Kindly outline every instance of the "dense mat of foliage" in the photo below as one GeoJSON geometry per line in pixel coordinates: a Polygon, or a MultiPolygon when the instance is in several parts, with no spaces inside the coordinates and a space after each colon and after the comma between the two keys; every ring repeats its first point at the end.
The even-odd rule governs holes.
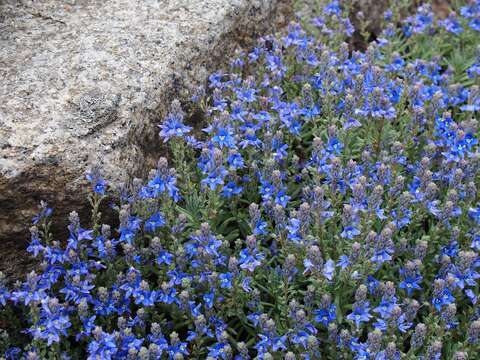
{"type": "Polygon", "coordinates": [[[344,11],[335,0],[323,9],[323,15],[303,27],[293,24],[285,37],[264,37],[253,51],[236,57],[228,71],[211,74],[207,94],[200,93],[193,99],[204,112],[208,126],[197,133],[189,126],[177,100],[161,127],[160,135],[170,148],[169,164],[162,157],[147,183],[135,181],[129,191],[122,192],[118,228],[101,225],[100,204],[109,202],[108,187],[98,168],[87,174],[92,186],[93,225],[85,229],[75,212],[71,214],[68,241],[59,242],[48,232],[50,209],[44,204],[34,222],[29,252],[42,261],[41,272],[28,274],[25,282],[0,286],[1,325],[5,328],[0,339],[6,358],[49,359],[85,358],[94,359],[321,359],[478,359],[480,332],[479,288],[480,212],[478,193],[480,156],[477,139],[477,117],[480,110],[480,55],[475,53],[480,38],[480,1],[465,4],[445,19],[437,19],[426,4],[415,15],[400,22],[397,7],[385,13],[385,32],[363,53],[350,51],[345,43],[354,31],[344,11]]]}

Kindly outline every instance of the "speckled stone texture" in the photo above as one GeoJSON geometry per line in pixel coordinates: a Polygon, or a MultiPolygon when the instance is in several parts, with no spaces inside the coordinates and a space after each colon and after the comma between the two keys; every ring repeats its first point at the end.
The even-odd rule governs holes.
{"type": "Polygon", "coordinates": [[[66,218],[69,211],[83,209],[85,202],[84,171],[93,164],[101,164],[106,177],[115,183],[144,174],[153,164],[158,155],[159,146],[157,125],[173,97],[205,80],[209,72],[221,66],[233,53],[237,46],[249,46],[256,37],[272,31],[275,26],[286,22],[291,8],[291,0],[48,0],[33,1],[2,0],[0,6],[0,270],[10,272],[21,267],[26,258],[22,250],[29,239],[28,228],[40,199],[46,200],[54,207],[56,215],[66,218]]]}

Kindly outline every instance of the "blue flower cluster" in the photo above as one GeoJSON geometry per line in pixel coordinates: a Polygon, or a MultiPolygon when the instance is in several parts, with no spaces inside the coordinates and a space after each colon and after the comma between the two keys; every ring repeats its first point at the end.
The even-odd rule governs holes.
{"type": "Polygon", "coordinates": [[[346,10],[335,0],[324,7],[321,16],[304,25],[292,24],[286,36],[262,38],[252,51],[238,54],[228,70],[210,75],[208,87],[194,97],[197,106],[202,109],[208,122],[202,132],[185,125],[186,116],[177,100],[160,127],[160,137],[170,148],[170,160],[161,157],[146,183],[135,179],[127,192],[123,190],[118,204],[119,224],[114,227],[101,223],[100,205],[111,195],[98,167],[86,175],[91,184],[92,222],[83,226],[77,213],[70,214],[67,241],[57,241],[49,231],[51,210],[44,202],[33,223],[29,254],[41,260],[40,271],[28,274],[25,281],[9,285],[4,277],[0,278],[0,325],[8,331],[4,357],[8,359],[254,359],[475,359],[480,350],[480,202],[477,189],[480,179],[480,153],[477,140],[480,105],[480,0],[461,7],[439,20],[428,5],[421,6],[416,14],[401,21],[402,8],[394,7],[385,14],[384,33],[363,52],[352,51],[346,43],[354,31],[346,10]]]}

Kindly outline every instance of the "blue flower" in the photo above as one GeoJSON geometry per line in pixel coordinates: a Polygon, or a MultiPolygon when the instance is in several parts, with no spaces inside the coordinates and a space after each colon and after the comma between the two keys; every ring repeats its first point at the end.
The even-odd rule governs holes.
{"type": "Polygon", "coordinates": [[[351,263],[349,257],[346,255],[341,255],[339,261],[337,262],[337,266],[341,267],[343,269],[347,268],[351,263]]]}
{"type": "Polygon", "coordinates": [[[172,264],[174,257],[172,254],[164,250],[161,250],[157,258],[157,264],[159,265],[164,264],[168,265],[172,264]]]}
{"type": "Polygon", "coordinates": [[[219,88],[221,87],[223,83],[222,81],[225,76],[225,75],[220,72],[218,72],[211,74],[209,77],[209,87],[212,88],[219,88]]]}
{"type": "Polygon", "coordinates": [[[254,129],[250,128],[246,130],[244,135],[240,143],[240,147],[243,149],[250,147],[256,148],[261,147],[262,143],[257,136],[254,129]]]}
{"type": "Polygon", "coordinates": [[[267,222],[264,221],[260,219],[255,223],[255,226],[253,230],[253,233],[258,236],[259,235],[266,235],[267,233],[267,226],[268,226],[267,222]]]}
{"type": "Polygon", "coordinates": [[[157,173],[148,183],[147,186],[143,186],[140,190],[138,195],[142,199],[153,199],[158,197],[165,192],[168,192],[169,196],[175,200],[173,201],[177,201],[181,198],[178,193],[178,189],[176,186],[176,179],[174,176],[162,174],[157,173]]]}
{"type": "Polygon", "coordinates": [[[235,148],[235,138],[234,138],[232,130],[228,128],[219,128],[216,133],[212,138],[212,142],[221,148],[227,147],[228,148],[235,148]]]}
{"type": "Polygon", "coordinates": [[[213,307],[214,303],[215,293],[213,292],[212,292],[205,294],[203,297],[203,299],[207,308],[210,309],[213,307]]]}
{"type": "Polygon", "coordinates": [[[430,26],[433,22],[433,15],[431,11],[430,12],[430,7],[426,5],[419,7],[418,10],[417,14],[413,17],[412,26],[413,24],[413,32],[416,33],[424,33],[430,26]]]}
{"type": "Polygon", "coordinates": [[[341,16],[341,12],[340,3],[338,0],[334,0],[326,5],[323,9],[323,13],[327,15],[335,15],[339,17],[341,16]]]}
{"type": "Polygon", "coordinates": [[[358,329],[361,323],[364,322],[369,322],[372,317],[369,312],[370,312],[370,308],[369,307],[370,305],[368,301],[363,301],[365,302],[355,303],[354,306],[353,310],[347,317],[347,319],[353,321],[358,329]]]}
{"type": "Polygon", "coordinates": [[[178,354],[187,355],[189,355],[188,346],[187,342],[182,342],[180,341],[174,344],[173,344],[168,347],[167,351],[169,355],[169,359],[176,359],[178,354]]]}
{"type": "Polygon", "coordinates": [[[155,232],[157,228],[161,227],[165,225],[165,220],[163,216],[160,212],[157,212],[152,215],[145,221],[144,226],[145,231],[150,232],[155,232]]]}
{"type": "Polygon", "coordinates": [[[262,179],[261,182],[260,191],[259,191],[262,196],[263,201],[267,201],[273,198],[275,192],[275,188],[269,181],[265,180],[262,179]]]}
{"type": "Polygon", "coordinates": [[[476,305],[478,301],[478,297],[472,289],[466,289],[465,291],[465,295],[468,297],[472,304],[476,305]]]}
{"type": "Polygon", "coordinates": [[[361,232],[354,226],[345,226],[341,234],[342,237],[345,238],[352,240],[355,237],[361,234],[361,232]]]}
{"type": "Polygon", "coordinates": [[[66,257],[64,252],[60,248],[48,246],[44,248],[44,257],[50,265],[58,264],[62,264],[66,261],[66,257]]]}
{"type": "Polygon", "coordinates": [[[335,263],[333,260],[329,259],[330,260],[327,260],[324,266],[323,273],[323,274],[327,280],[332,281],[335,273],[335,263]]]}
{"type": "Polygon", "coordinates": [[[46,219],[51,216],[52,212],[53,214],[53,209],[49,207],[47,203],[43,201],[41,201],[40,204],[40,212],[36,215],[33,217],[32,222],[35,225],[46,219]]]}
{"type": "Polygon", "coordinates": [[[476,223],[480,225],[480,207],[475,207],[477,208],[471,208],[468,210],[468,214],[470,218],[476,222],[476,223]]]}
{"type": "Polygon", "coordinates": [[[7,299],[8,301],[11,297],[10,291],[8,289],[3,283],[4,282],[0,282],[0,305],[1,303],[4,307],[7,303],[7,299]]]}
{"type": "Polygon", "coordinates": [[[391,255],[395,252],[392,248],[383,248],[385,249],[376,250],[374,254],[371,258],[371,261],[376,263],[381,264],[385,262],[393,260],[391,255]]]}
{"type": "Polygon", "coordinates": [[[334,304],[330,304],[328,308],[323,308],[316,310],[313,311],[315,321],[316,321],[323,324],[323,325],[328,326],[332,321],[333,323],[336,319],[336,307],[334,304]]]}
{"type": "Polygon", "coordinates": [[[480,251],[480,234],[475,234],[473,237],[472,242],[470,247],[473,249],[477,250],[475,251],[480,251]]]}
{"type": "Polygon", "coordinates": [[[14,360],[19,359],[22,352],[22,351],[20,348],[16,347],[11,347],[6,350],[4,355],[7,360],[14,360]]]}
{"type": "Polygon", "coordinates": [[[272,141],[272,154],[274,158],[277,162],[286,158],[287,156],[288,145],[283,143],[277,139],[275,137],[272,141]]]}
{"type": "Polygon", "coordinates": [[[420,285],[419,284],[422,280],[422,276],[418,274],[416,274],[408,275],[405,270],[406,269],[400,269],[400,274],[402,278],[404,279],[400,282],[399,287],[406,290],[409,297],[410,297],[414,289],[415,290],[420,290],[422,289],[420,285]]]}
{"type": "Polygon", "coordinates": [[[232,286],[232,281],[233,277],[232,273],[228,273],[223,273],[219,275],[220,285],[221,289],[222,288],[230,289],[232,286]]]}
{"type": "Polygon", "coordinates": [[[329,142],[326,148],[326,150],[328,154],[332,154],[339,155],[342,151],[344,147],[344,145],[336,138],[332,138],[329,142]]]}
{"type": "Polygon", "coordinates": [[[219,186],[224,184],[224,180],[228,173],[228,171],[222,166],[211,171],[206,178],[202,179],[201,183],[209,188],[213,191],[214,190],[219,186]]]}
{"type": "Polygon", "coordinates": [[[237,94],[238,99],[244,102],[251,103],[256,101],[256,90],[254,89],[250,89],[246,88],[248,89],[241,89],[236,92],[237,94]]]}
{"type": "Polygon", "coordinates": [[[31,253],[34,257],[37,257],[39,253],[43,252],[44,248],[42,244],[41,246],[40,239],[36,236],[34,237],[32,237],[32,239],[28,247],[27,248],[27,252],[31,253]]]}
{"type": "Polygon", "coordinates": [[[79,281],[65,281],[66,286],[58,292],[65,294],[65,300],[69,301],[73,301],[74,303],[78,304],[84,299],[91,302],[92,296],[89,291],[96,287],[87,280],[83,280],[79,281]]]}
{"type": "Polygon", "coordinates": [[[104,195],[107,186],[107,182],[100,176],[99,170],[100,169],[96,168],[86,174],[86,178],[90,183],[94,192],[101,195],[104,195]]]}
{"type": "Polygon", "coordinates": [[[163,289],[157,293],[157,300],[166,304],[179,303],[179,299],[177,297],[177,292],[175,288],[171,287],[170,288],[164,289],[163,289]]]}
{"type": "Polygon", "coordinates": [[[478,1],[477,3],[474,3],[470,6],[462,6],[460,9],[460,13],[462,17],[468,18],[472,18],[478,15],[480,9],[478,5],[478,1]]]}
{"type": "Polygon", "coordinates": [[[241,285],[244,291],[247,292],[247,293],[252,291],[252,287],[251,289],[250,285],[253,279],[251,278],[253,277],[246,276],[242,281],[241,285]]]}
{"type": "Polygon", "coordinates": [[[95,322],[96,316],[94,315],[89,317],[83,318],[81,317],[82,324],[83,328],[81,332],[76,334],[76,340],[78,341],[84,337],[89,337],[96,326],[95,327],[95,322]]]}
{"type": "Polygon", "coordinates": [[[288,236],[287,234],[288,239],[289,239],[297,243],[301,242],[302,238],[300,234],[301,223],[299,219],[294,218],[290,218],[289,220],[290,224],[285,227],[288,231],[288,236]]]}
{"type": "Polygon", "coordinates": [[[476,63],[467,69],[467,74],[469,78],[473,78],[480,77],[480,63],[476,63]]]}
{"type": "Polygon", "coordinates": [[[436,295],[432,300],[432,304],[433,304],[437,311],[441,311],[442,307],[446,306],[456,301],[449,289],[445,288],[441,293],[436,295]]]}
{"type": "Polygon", "coordinates": [[[393,14],[392,10],[391,9],[387,9],[384,13],[383,16],[384,20],[388,21],[392,20],[393,14]]]}
{"type": "Polygon", "coordinates": [[[390,297],[383,296],[381,301],[379,305],[377,307],[373,309],[373,312],[380,314],[380,316],[384,319],[388,319],[391,315],[392,310],[397,306],[397,300],[396,296],[390,297]]]}
{"type": "Polygon", "coordinates": [[[480,32],[480,17],[476,17],[470,21],[468,25],[474,30],[480,32]]]}
{"type": "Polygon", "coordinates": [[[191,127],[187,126],[183,123],[183,116],[179,104],[172,104],[174,112],[168,114],[168,115],[162,124],[159,126],[161,130],[159,134],[162,139],[166,142],[172,138],[177,137],[183,138],[187,134],[193,129],[191,127]]]}
{"type": "Polygon", "coordinates": [[[253,251],[246,248],[240,252],[240,254],[239,263],[241,268],[249,271],[250,272],[254,272],[255,268],[256,268],[261,265],[261,263],[264,258],[263,254],[258,252],[254,250],[253,251]]]}
{"type": "Polygon", "coordinates": [[[370,294],[373,294],[376,290],[380,284],[380,282],[372,276],[370,274],[367,278],[366,285],[370,294]]]}
{"type": "Polygon", "coordinates": [[[288,196],[284,190],[280,190],[277,194],[275,198],[275,203],[282,206],[284,208],[286,207],[289,200],[290,200],[290,196],[288,196]]]}
{"type": "Polygon", "coordinates": [[[67,336],[67,329],[71,327],[71,324],[68,316],[63,306],[59,304],[57,298],[43,298],[40,313],[40,317],[38,321],[29,331],[35,339],[42,340],[46,340],[49,347],[54,342],[59,343],[61,339],[61,336],[67,336]]]}
{"type": "Polygon", "coordinates": [[[228,351],[226,349],[231,347],[227,344],[229,343],[222,342],[218,342],[213,345],[208,347],[209,352],[208,356],[214,359],[229,359],[228,351]]]}
{"type": "Polygon", "coordinates": [[[237,185],[235,182],[231,181],[228,184],[223,187],[222,195],[228,199],[238,195],[242,193],[243,187],[237,185]]]}
{"type": "Polygon", "coordinates": [[[88,360],[93,360],[102,359],[109,360],[114,358],[117,353],[117,345],[113,334],[106,333],[102,331],[100,335],[97,339],[91,341],[88,346],[88,360]]]}
{"type": "Polygon", "coordinates": [[[230,153],[227,159],[228,165],[229,163],[230,168],[234,170],[241,169],[244,167],[244,160],[241,154],[236,152],[232,153],[230,153]]]}
{"type": "Polygon", "coordinates": [[[454,34],[457,35],[463,32],[463,29],[459,22],[455,16],[456,15],[449,15],[445,20],[441,21],[439,21],[439,24],[445,28],[445,30],[454,34]]]}

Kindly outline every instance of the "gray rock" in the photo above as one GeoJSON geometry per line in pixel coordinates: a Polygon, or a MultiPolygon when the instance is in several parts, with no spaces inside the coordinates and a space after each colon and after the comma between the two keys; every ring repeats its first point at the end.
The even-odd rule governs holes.
{"type": "Polygon", "coordinates": [[[260,34],[269,32],[289,16],[291,0],[45,0],[35,1],[3,0],[0,4],[0,252],[0,270],[8,271],[22,263],[26,257],[20,251],[29,239],[27,228],[41,198],[55,207],[55,213],[65,218],[70,210],[81,209],[85,202],[85,170],[93,164],[100,164],[107,178],[114,183],[145,174],[155,162],[160,147],[157,125],[173,97],[205,80],[209,72],[222,65],[239,45],[248,45],[260,34]]]}

